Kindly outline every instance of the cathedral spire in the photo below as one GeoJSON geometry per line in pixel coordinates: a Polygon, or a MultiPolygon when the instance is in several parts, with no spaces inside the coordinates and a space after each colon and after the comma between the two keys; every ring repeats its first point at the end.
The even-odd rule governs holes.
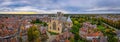
{"type": "Polygon", "coordinates": [[[72,22],[72,19],[71,21],[70,16],[68,16],[67,22],[72,22]]]}

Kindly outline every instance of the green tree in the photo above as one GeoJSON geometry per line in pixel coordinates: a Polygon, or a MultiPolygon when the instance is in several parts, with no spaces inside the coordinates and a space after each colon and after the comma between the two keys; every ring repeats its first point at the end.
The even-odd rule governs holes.
{"type": "Polygon", "coordinates": [[[76,19],[74,22],[74,24],[78,24],[79,23],[76,19]]]}
{"type": "Polygon", "coordinates": [[[18,36],[19,42],[23,42],[23,40],[21,36],[19,38],[18,36]]]}
{"type": "Polygon", "coordinates": [[[40,33],[36,26],[33,26],[29,28],[27,32],[28,40],[30,42],[35,42],[35,40],[39,38],[40,34],[40,33]]]}
{"type": "Polygon", "coordinates": [[[118,39],[116,38],[116,34],[114,29],[109,28],[105,30],[104,35],[106,35],[108,40],[108,42],[114,42],[112,41],[117,42],[118,42],[118,39]]]}
{"type": "Polygon", "coordinates": [[[76,33],[80,32],[79,31],[79,27],[75,25],[73,25],[71,30],[70,31],[75,34],[76,33]]]}
{"type": "Polygon", "coordinates": [[[108,42],[118,42],[118,39],[117,38],[112,36],[108,36],[108,42]]]}
{"type": "Polygon", "coordinates": [[[43,23],[44,26],[48,26],[48,24],[44,22],[43,23]]]}
{"type": "Polygon", "coordinates": [[[47,34],[42,34],[41,36],[41,40],[42,42],[46,42],[48,38],[49,38],[47,34]]]}
{"type": "Polygon", "coordinates": [[[75,42],[74,38],[70,38],[70,42],[75,42]]]}

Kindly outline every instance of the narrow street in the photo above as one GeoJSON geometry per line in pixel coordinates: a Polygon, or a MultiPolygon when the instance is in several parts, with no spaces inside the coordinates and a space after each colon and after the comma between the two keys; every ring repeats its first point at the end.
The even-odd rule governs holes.
{"type": "Polygon", "coordinates": [[[116,30],[117,31],[119,30],[103,22],[103,24],[111,28],[116,30]]]}
{"type": "Polygon", "coordinates": [[[56,38],[56,35],[51,35],[47,30],[46,32],[49,38],[47,41],[48,42],[52,42],[52,40],[56,38]]]}

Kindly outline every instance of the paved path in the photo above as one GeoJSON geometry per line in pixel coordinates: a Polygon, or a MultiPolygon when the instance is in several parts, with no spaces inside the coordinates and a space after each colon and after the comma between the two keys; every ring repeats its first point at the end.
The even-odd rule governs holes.
{"type": "Polygon", "coordinates": [[[51,35],[48,31],[46,32],[49,38],[47,41],[48,42],[52,42],[52,39],[53,41],[56,37],[56,35],[51,35]]]}
{"type": "Polygon", "coordinates": [[[103,24],[105,24],[105,25],[110,27],[111,28],[116,30],[117,31],[119,30],[115,28],[103,22],[103,24]]]}

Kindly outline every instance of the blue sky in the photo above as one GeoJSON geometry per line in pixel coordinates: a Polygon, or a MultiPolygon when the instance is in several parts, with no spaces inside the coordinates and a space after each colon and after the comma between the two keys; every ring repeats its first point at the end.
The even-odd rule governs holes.
{"type": "Polygon", "coordinates": [[[57,13],[55,12],[60,11],[64,13],[120,13],[120,0],[0,0],[0,11],[32,11],[42,13],[57,13]]]}

